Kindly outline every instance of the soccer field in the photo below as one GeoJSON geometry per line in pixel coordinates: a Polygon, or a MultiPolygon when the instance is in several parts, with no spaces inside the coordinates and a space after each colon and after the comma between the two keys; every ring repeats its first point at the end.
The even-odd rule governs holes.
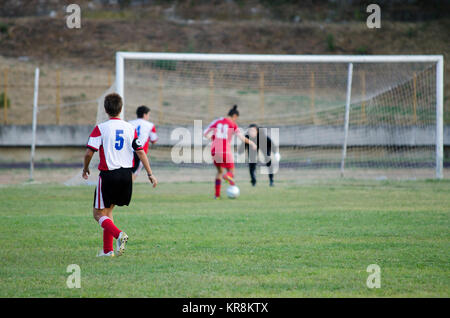
{"type": "Polygon", "coordinates": [[[386,297],[450,297],[450,181],[323,181],[306,185],[284,180],[271,189],[264,182],[253,188],[245,183],[241,184],[241,196],[236,200],[212,200],[212,182],[163,183],[153,190],[148,184],[135,184],[132,204],[115,210],[115,223],[130,236],[124,257],[106,258],[95,257],[102,244],[100,227],[92,218],[93,187],[67,187],[56,184],[13,185],[0,187],[0,237],[2,244],[0,251],[0,297],[386,297]],[[66,285],[69,264],[78,264],[81,269],[81,289],[69,289],[66,285]],[[369,274],[366,269],[372,263],[381,267],[381,288],[370,289],[365,285],[369,274]]]}

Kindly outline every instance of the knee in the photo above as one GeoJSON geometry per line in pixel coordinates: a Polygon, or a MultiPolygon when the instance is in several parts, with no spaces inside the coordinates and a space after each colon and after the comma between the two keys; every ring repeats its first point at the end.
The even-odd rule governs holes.
{"type": "Polygon", "coordinates": [[[98,222],[100,218],[102,215],[102,213],[100,212],[101,211],[94,208],[93,211],[93,218],[98,222]]]}

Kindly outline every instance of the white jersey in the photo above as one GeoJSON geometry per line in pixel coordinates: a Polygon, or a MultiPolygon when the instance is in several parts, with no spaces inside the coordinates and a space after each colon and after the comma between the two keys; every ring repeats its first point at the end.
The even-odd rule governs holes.
{"type": "Polygon", "coordinates": [[[100,170],[113,170],[121,168],[132,168],[134,164],[133,150],[142,150],[144,145],[139,141],[135,127],[134,126],[118,118],[111,118],[111,119],[96,126],[92,132],[86,146],[94,151],[99,151],[100,161],[98,168],[100,170]]]}
{"type": "Polygon", "coordinates": [[[158,139],[155,126],[153,123],[148,121],[141,118],[138,118],[138,119],[130,121],[130,125],[131,123],[136,129],[138,137],[141,142],[144,150],[147,154],[148,150],[149,142],[155,143],[158,139]]]}

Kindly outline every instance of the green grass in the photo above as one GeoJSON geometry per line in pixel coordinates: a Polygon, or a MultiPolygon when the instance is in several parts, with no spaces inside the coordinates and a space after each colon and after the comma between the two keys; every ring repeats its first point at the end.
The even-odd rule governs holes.
{"type": "Polygon", "coordinates": [[[305,185],[281,182],[273,189],[260,182],[255,189],[242,183],[240,199],[215,201],[211,199],[212,187],[211,183],[162,183],[156,190],[145,184],[136,184],[131,205],[115,209],[115,223],[129,234],[130,239],[125,256],[108,259],[94,257],[101,246],[101,230],[90,216],[94,187],[65,187],[58,185],[27,185],[0,187],[0,241],[0,297],[261,297],[450,297],[450,233],[449,228],[450,182],[363,182],[350,180],[305,185]],[[81,289],[66,288],[66,269],[69,264],[78,264],[81,268],[81,289]],[[376,263],[381,267],[381,289],[366,288],[367,266],[376,263]]]}

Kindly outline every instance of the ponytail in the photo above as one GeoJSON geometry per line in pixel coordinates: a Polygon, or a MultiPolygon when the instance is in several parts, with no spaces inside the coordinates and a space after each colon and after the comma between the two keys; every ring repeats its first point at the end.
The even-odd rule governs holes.
{"type": "Polygon", "coordinates": [[[238,112],[237,107],[239,106],[235,105],[229,110],[228,115],[228,116],[232,117],[231,116],[235,115],[239,116],[239,110],[238,112]]]}

